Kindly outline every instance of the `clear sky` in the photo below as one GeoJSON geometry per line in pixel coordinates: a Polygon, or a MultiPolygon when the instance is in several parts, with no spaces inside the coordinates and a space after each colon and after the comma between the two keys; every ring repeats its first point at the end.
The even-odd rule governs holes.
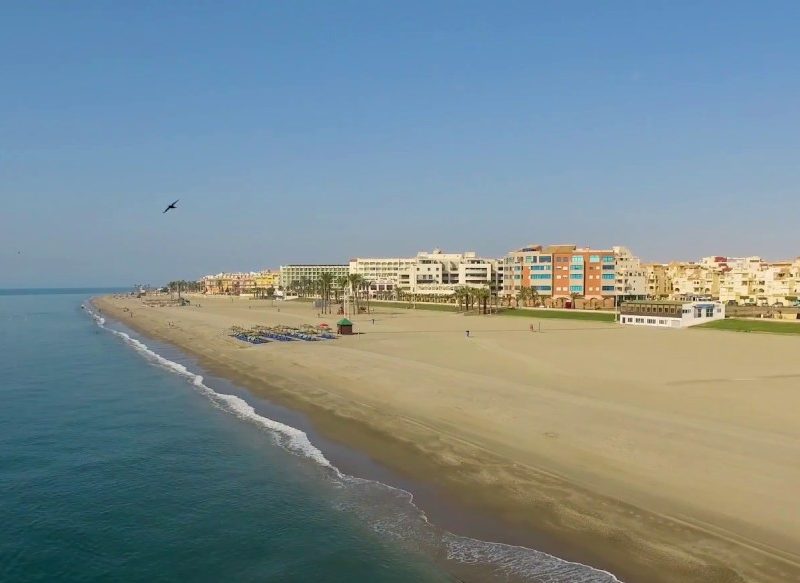
{"type": "Polygon", "coordinates": [[[533,2],[377,2],[291,2],[0,2],[0,287],[153,283],[225,270],[251,270],[292,262],[346,262],[350,256],[406,255],[434,247],[497,256],[529,242],[628,245],[645,260],[691,259],[705,255],[757,254],[774,259],[800,255],[800,2],[533,2]],[[180,197],[179,210],[162,215],[163,207],[180,197]]]}

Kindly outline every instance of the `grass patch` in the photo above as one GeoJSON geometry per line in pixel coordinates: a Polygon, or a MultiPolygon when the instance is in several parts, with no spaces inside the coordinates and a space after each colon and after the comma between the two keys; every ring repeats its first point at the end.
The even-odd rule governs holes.
{"type": "Polygon", "coordinates": [[[751,320],[732,318],[727,318],[723,320],[719,320],[696,326],[699,329],[711,329],[744,332],[779,333],[780,334],[800,334],[800,323],[762,320],[751,320]]]}
{"type": "MultiPolygon", "coordinates": [[[[451,304],[415,303],[415,310],[426,310],[452,312],[458,312],[458,306],[451,304]]],[[[375,309],[384,307],[395,308],[400,308],[411,309],[414,304],[407,302],[374,301],[373,301],[369,304],[371,309],[375,309]]],[[[362,307],[367,305],[365,303],[361,303],[362,307]]]]}
{"type": "Polygon", "coordinates": [[[519,309],[509,308],[501,311],[500,314],[506,316],[514,316],[519,317],[565,319],[606,322],[616,322],[616,314],[613,312],[601,312],[603,311],[590,312],[574,310],[569,310],[519,309]]]}

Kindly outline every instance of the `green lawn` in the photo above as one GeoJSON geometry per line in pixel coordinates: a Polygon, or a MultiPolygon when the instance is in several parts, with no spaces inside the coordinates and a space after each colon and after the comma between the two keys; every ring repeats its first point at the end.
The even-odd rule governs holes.
{"type": "Polygon", "coordinates": [[[539,318],[571,319],[578,320],[608,322],[614,322],[617,315],[613,312],[568,310],[520,309],[507,308],[499,313],[504,316],[509,316],[539,318]]]}
{"type": "Polygon", "coordinates": [[[768,333],[791,334],[800,334],[800,323],[781,321],[759,320],[751,320],[731,318],[722,319],[695,327],[699,329],[707,329],[726,330],[744,332],[757,332],[768,333]]]}
{"type": "MultiPolygon", "coordinates": [[[[458,306],[453,304],[416,303],[415,305],[417,310],[428,310],[452,312],[458,312],[458,306]]],[[[372,301],[370,304],[370,308],[374,310],[382,307],[397,308],[403,308],[410,309],[414,305],[409,302],[372,301]]],[[[366,306],[366,303],[362,301],[360,305],[366,306]]]]}

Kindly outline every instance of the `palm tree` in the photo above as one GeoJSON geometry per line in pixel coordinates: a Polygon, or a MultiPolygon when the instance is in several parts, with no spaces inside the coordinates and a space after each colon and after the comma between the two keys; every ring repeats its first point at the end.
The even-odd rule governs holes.
{"type": "Polygon", "coordinates": [[[335,279],[335,288],[336,300],[338,304],[339,298],[339,292],[343,295],[345,290],[349,284],[349,276],[341,276],[335,279]]]}
{"type": "Polygon", "coordinates": [[[323,273],[319,276],[318,283],[323,303],[323,313],[330,312],[329,305],[331,289],[334,281],[334,276],[330,273],[323,273]]]}
{"type": "Polygon", "coordinates": [[[364,279],[362,275],[358,274],[350,274],[347,276],[350,289],[350,293],[353,297],[355,305],[355,312],[357,315],[359,311],[359,307],[358,296],[357,291],[363,283],[364,279]]]}
{"type": "Polygon", "coordinates": [[[535,288],[529,288],[529,297],[534,308],[535,307],[539,307],[541,299],[540,295],[535,288]]]}
{"type": "Polygon", "coordinates": [[[525,306],[530,296],[530,288],[522,287],[517,292],[515,299],[516,303],[516,307],[520,307],[519,306],[521,302],[525,306]]]}
{"type": "Polygon", "coordinates": [[[463,301],[465,312],[468,308],[469,294],[469,289],[463,286],[456,289],[454,292],[459,304],[459,310],[461,310],[461,306],[463,301]]]}
{"type": "Polygon", "coordinates": [[[370,313],[370,304],[369,304],[371,292],[371,286],[373,282],[367,279],[362,277],[361,286],[364,290],[366,295],[366,304],[367,312],[370,313]]]}
{"type": "Polygon", "coordinates": [[[480,311],[482,303],[482,313],[485,314],[487,313],[487,302],[491,295],[491,291],[487,288],[477,288],[472,292],[478,303],[478,308],[480,311]]]}

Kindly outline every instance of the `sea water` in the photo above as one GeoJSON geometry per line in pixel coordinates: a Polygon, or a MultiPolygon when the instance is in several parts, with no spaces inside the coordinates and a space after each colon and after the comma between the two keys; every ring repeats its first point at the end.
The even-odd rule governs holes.
{"type": "Polygon", "coordinates": [[[318,581],[435,582],[456,581],[615,582],[613,575],[529,549],[461,537],[431,525],[408,491],[340,472],[301,429],[269,417],[263,403],[225,383],[205,380],[196,364],[171,347],[148,340],[93,311],[89,298],[93,290],[24,291],[0,293],[0,581],[318,581]]]}

